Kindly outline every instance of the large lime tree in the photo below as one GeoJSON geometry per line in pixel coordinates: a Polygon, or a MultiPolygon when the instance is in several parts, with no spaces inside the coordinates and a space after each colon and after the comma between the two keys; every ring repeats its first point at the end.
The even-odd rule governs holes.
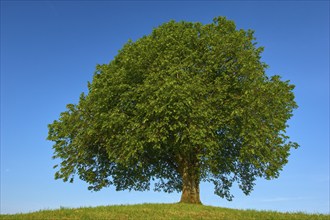
{"type": "Polygon", "coordinates": [[[92,82],[88,84],[89,94],[81,94],[79,104],[67,104],[67,111],[61,113],[60,118],[49,125],[49,140],[53,141],[54,157],[60,161],[54,178],[72,182],[76,176],[89,184],[89,190],[96,190],[113,185],[118,190],[149,190],[151,183],[156,191],[162,190],[166,192],[182,192],[181,202],[190,203],[201,203],[199,185],[201,181],[213,182],[216,195],[231,200],[230,188],[235,181],[245,194],[249,194],[253,189],[256,178],[276,179],[287,161],[291,148],[298,148],[297,144],[290,141],[286,134],[287,122],[296,106],[294,99],[293,86],[276,75],[270,77],[265,74],[266,64],[261,61],[262,46],[257,48],[253,31],[238,30],[233,22],[219,16],[209,24],[170,21],[153,30],[150,35],[142,37],[135,42],[128,41],[109,64],[98,65],[92,82]]]}

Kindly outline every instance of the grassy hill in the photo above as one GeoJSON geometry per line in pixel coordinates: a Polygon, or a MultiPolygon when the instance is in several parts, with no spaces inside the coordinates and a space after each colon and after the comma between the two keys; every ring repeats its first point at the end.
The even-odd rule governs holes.
{"type": "Polygon", "coordinates": [[[284,213],[264,211],[246,210],[239,210],[200,205],[178,204],[143,204],[139,205],[131,205],[105,206],[73,209],[63,208],[56,210],[46,210],[25,214],[5,215],[1,215],[0,219],[16,219],[20,220],[35,219],[40,219],[44,220],[51,219],[92,219],[90,220],[99,219],[114,219],[118,220],[131,219],[150,219],[154,220],[161,219],[206,219],[229,220],[288,220],[292,219],[301,220],[330,220],[330,215],[295,213],[284,213]]]}

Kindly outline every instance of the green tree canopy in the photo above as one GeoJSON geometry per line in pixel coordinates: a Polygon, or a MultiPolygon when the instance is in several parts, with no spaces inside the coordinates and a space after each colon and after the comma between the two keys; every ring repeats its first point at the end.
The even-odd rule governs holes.
{"type": "Polygon", "coordinates": [[[290,148],[298,148],[297,144],[289,141],[289,137],[285,135],[288,121],[296,105],[293,92],[294,86],[276,76],[269,77],[265,74],[266,64],[261,61],[262,47],[257,47],[252,30],[237,30],[234,22],[227,20],[223,17],[218,17],[210,24],[170,21],[153,30],[151,34],[125,44],[118,54],[109,64],[98,65],[92,83],[88,84],[89,93],[81,95],[79,103],[67,105],[67,111],[61,113],[60,118],[49,125],[49,140],[54,141],[54,157],[61,160],[54,178],[72,182],[75,176],[87,182],[90,190],[96,190],[113,185],[119,190],[149,190],[151,183],[155,183],[154,189],[169,192],[177,191],[182,193],[181,202],[200,203],[199,192],[199,182],[204,181],[213,183],[216,195],[231,200],[230,188],[235,181],[245,194],[249,194],[253,189],[256,178],[272,179],[279,177],[279,172],[288,161],[290,148]]]}

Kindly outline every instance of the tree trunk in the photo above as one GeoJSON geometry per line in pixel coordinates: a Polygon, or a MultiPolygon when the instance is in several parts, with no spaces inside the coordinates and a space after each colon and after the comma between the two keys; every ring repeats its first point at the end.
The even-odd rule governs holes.
{"type": "Polygon", "coordinates": [[[194,168],[196,167],[189,167],[189,165],[185,164],[184,165],[182,172],[182,179],[183,185],[182,190],[182,194],[180,202],[181,203],[201,204],[200,198],[199,181],[199,175],[194,168]]]}

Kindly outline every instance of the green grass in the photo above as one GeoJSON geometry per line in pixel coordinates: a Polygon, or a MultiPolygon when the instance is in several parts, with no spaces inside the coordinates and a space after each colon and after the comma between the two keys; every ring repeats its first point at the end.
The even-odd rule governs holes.
{"type": "Polygon", "coordinates": [[[295,213],[284,213],[268,211],[240,210],[207,206],[200,205],[178,204],[143,204],[139,205],[129,205],[107,206],[101,206],[93,208],[92,207],[75,209],[63,208],[56,210],[44,210],[36,212],[24,214],[6,215],[0,215],[0,219],[19,219],[26,220],[31,219],[50,220],[65,219],[69,220],[80,219],[103,219],[101,220],[110,219],[122,220],[125,219],[142,219],[140,220],[150,219],[154,220],[161,219],[206,219],[229,220],[285,220],[289,219],[304,220],[330,220],[330,215],[295,213]]]}

